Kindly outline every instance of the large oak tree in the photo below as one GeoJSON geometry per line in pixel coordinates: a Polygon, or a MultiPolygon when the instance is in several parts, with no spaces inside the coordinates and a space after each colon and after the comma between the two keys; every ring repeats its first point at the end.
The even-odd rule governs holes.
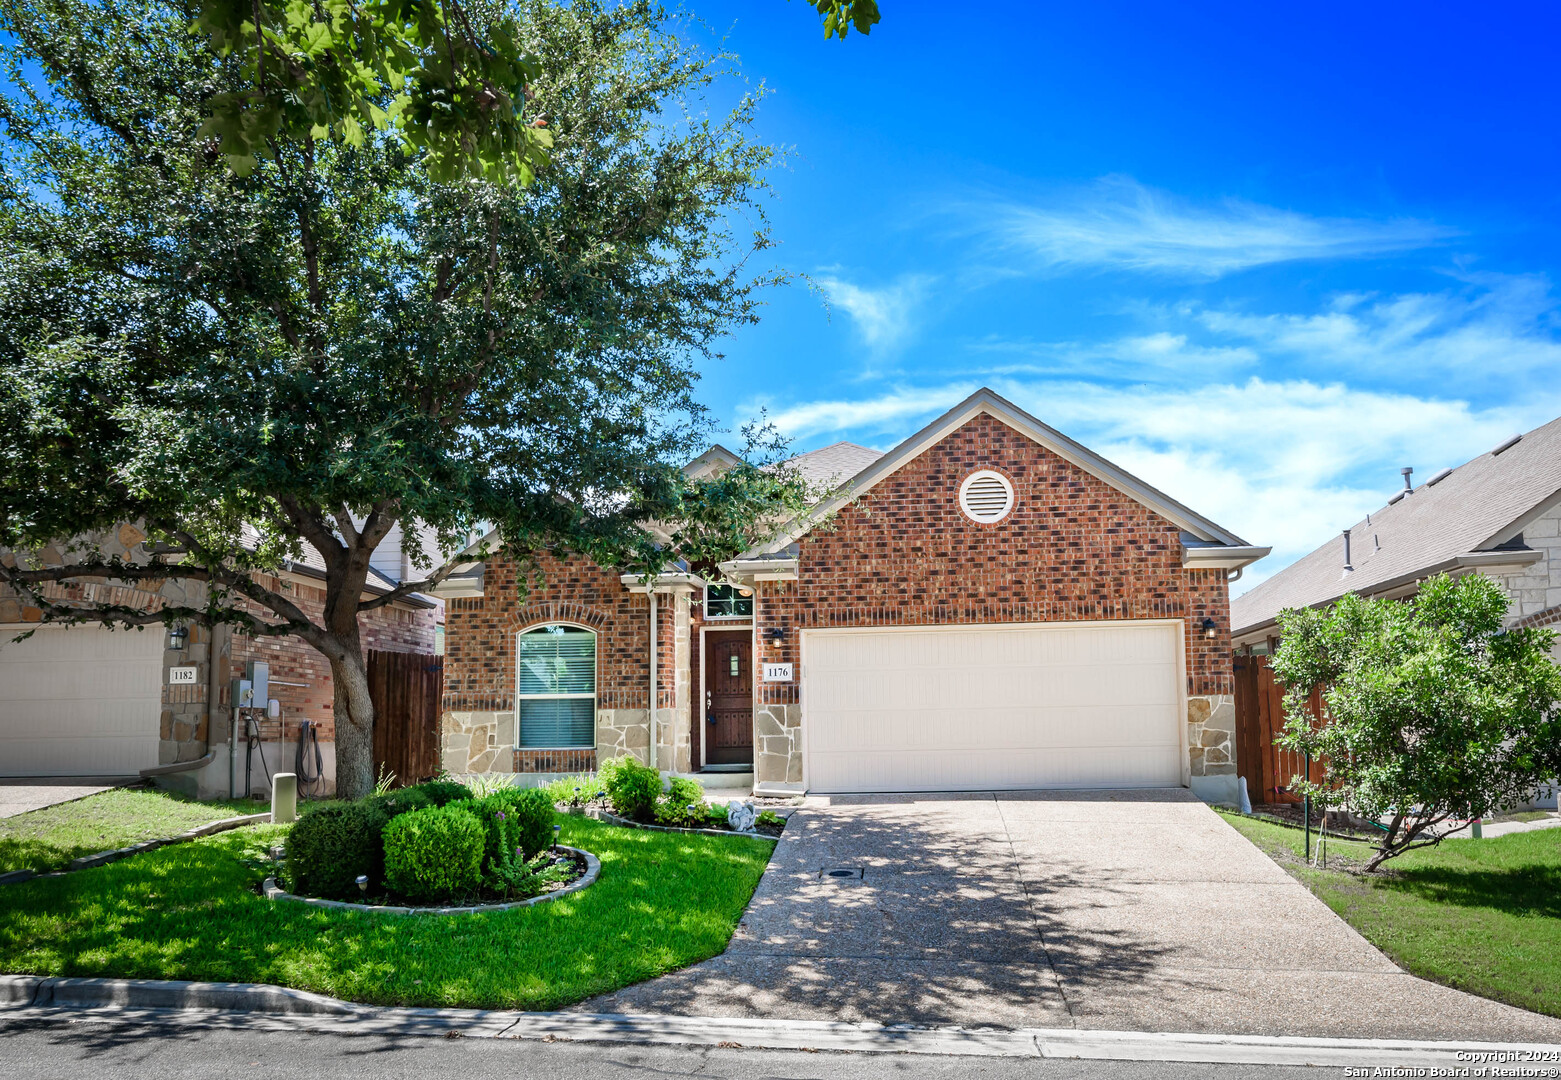
{"type": "Polygon", "coordinates": [[[650,572],[676,558],[709,563],[755,540],[758,520],[798,505],[798,484],[758,459],[713,481],[688,482],[677,468],[707,436],[707,418],[693,395],[697,367],[727,330],[755,319],[755,289],[775,277],[746,264],[770,244],[760,199],[772,151],[750,135],[756,97],[739,92],[734,108],[706,113],[699,103],[728,67],[648,5],[526,0],[494,9],[526,53],[539,57],[526,115],[546,122],[552,145],[530,181],[442,167],[430,147],[369,125],[354,138],[279,129],[241,176],[208,126],[212,100],[249,93],[254,72],[191,29],[201,13],[197,0],[0,0],[8,86],[0,106],[0,545],[19,555],[0,566],[0,581],[32,598],[49,619],[134,625],[190,621],[234,624],[250,635],[298,635],[329,659],[334,682],[339,792],[352,798],[371,788],[372,718],[358,616],[439,581],[451,567],[428,565],[389,595],[366,596],[370,558],[396,525],[448,552],[491,524],[515,552],[562,546],[608,564],[650,572]],[[207,600],[157,611],[63,600],[56,582],[108,580],[157,586],[170,577],[203,584],[207,600]],[[308,546],[320,552],[327,572],[324,614],[313,617],[263,578],[308,546]],[[149,533],[148,556],[108,558],[89,538],[128,520],[149,533]],[[29,555],[52,543],[67,554],[48,566],[29,555]]]}

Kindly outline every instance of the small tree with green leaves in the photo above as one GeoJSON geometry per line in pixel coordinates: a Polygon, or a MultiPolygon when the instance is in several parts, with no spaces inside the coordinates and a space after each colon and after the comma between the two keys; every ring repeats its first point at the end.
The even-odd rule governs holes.
{"type": "Polygon", "coordinates": [[[1279,615],[1283,637],[1271,666],[1286,688],[1285,705],[1289,720],[1278,744],[1327,762],[1321,781],[1293,780],[1294,788],[1325,806],[1341,806],[1385,825],[1367,871],[1406,851],[1437,844],[1469,819],[1483,817],[1526,800],[1536,788],[1561,774],[1561,671],[1548,654],[1555,635],[1547,629],[1505,629],[1508,598],[1497,582],[1477,574],[1455,579],[1442,575],[1428,582],[1413,600],[1368,600],[1350,592],[1327,610],[1289,609],[1279,615]],[[1320,690],[1324,720],[1316,724],[1308,707],[1313,690],[1320,690]]]}

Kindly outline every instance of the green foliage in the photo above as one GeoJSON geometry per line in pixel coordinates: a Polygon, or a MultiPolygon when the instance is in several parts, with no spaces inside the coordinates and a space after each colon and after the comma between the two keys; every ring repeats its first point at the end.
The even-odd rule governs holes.
{"type": "Polygon", "coordinates": [[[605,783],[600,775],[593,772],[560,778],[550,783],[543,788],[555,804],[573,807],[583,806],[597,798],[605,795],[605,783]]]}
{"type": "Polygon", "coordinates": [[[705,827],[709,822],[710,815],[703,798],[703,788],[696,780],[684,777],[674,777],[669,781],[667,793],[657,802],[654,813],[656,821],[661,824],[685,827],[705,827]]]}
{"type": "Polygon", "coordinates": [[[605,761],[600,767],[599,776],[615,813],[635,820],[649,821],[662,790],[662,781],[658,771],[642,764],[631,755],[605,761]]]}
{"type": "Polygon", "coordinates": [[[254,804],[246,800],[216,803],[198,802],[164,790],[118,788],[66,803],[62,803],[0,819],[0,873],[29,868],[40,872],[64,868],[72,859],[152,839],[172,837],[191,828],[225,818],[256,812],[254,804]]]}
{"type": "Polygon", "coordinates": [[[756,817],[756,825],[771,828],[780,829],[784,827],[785,823],[785,819],[772,811],[768,810],[763,810],[756,817]]]}
{"type": "Polygon", "coordinates": [[[436,806],[442,807],[452,802],[473,799],[473,791],[466,785],[456,780],[434,779],[421,783],[408,790],[419,792],[426,797],[436,806]]]}
{"type": "MultiPolygon", "coordinates": [[[[448,2],[261,0],[260,36],[295,68],[269,64],[263,90],[241,0],[0,0],[0,324],[0,548],[73,550],[59,565],[0,565],[0,581],[56,621],[232,623],[250,636],[297,635],[327,656],[341,694],[335,719],[359,737],[338,742],[338,791],[357,798],[372,790],[372,714],[359,639],[265,582],[311,545],[324,559],[326,610],[381,606],[390,598],[364,596],[370,557],[398,525],[412,551],[461,549],[480,525],[493,524],[512,551],[578,553],[606,566],[650,573],[677,559],[714,563],[758,542],[769,523],[806,507],[800,479],[768,466],[785,452],[771,432],[750,428],[749,460],[718,477],[689,480],[680,466],[707,446],[713,423],[694,395],[699,369],[725,334],[758,319],[758,290],[786,276],[749,261],[772,244],[762,204],[775,151],[751,134],[759,96],[727,81],[734,71],[660,10],[635,2],[532,0],[491,7],[478,22],[441,22],[448,2]],[[489,117],[518,112],[520,84],[534,93],[524,115],[548,117],[552,163],[528,187],[448,179],[454,152],[489,117]],[[205,599],[148,612],[112,601],[61,604],[55,583],[88,580],[156,586],[171,578],[205,599]],[[155,556],[98,544],[129,520],[147,532],[155,556]],[[223,166],[224,146],[241,158],[273,131],[272,150],[240,178],[223,166]],[[447,73],[429,51],[455,35],[494,51],[458,55],[447,73]],[[401,137],[359,104],[386,110],[404,91],[401,137]],[[486,79],[500,98],[491,111],[468,101],[486,79]],[[547,58],[534,79],[515,65],[524,55],[547,58]],[[671,544],[643,524],[673,521],[671,544]]],[[[509,142],[468,141],[478,160],[518,162],[534,138],[517,129],[509,142]]],[[[452,569],[419,563],[399,593],[419,591],[452,569]]]]}
{"type": "Polygon", "coordinates": [[[193,29],[204,33],[219,56],[236,61],[243,86],[213,94],[205,101],[211,115],[200,134],[217,137],[233,171],[245,177],[279,137],[300,143],[330,137],[352,146],[362,146],[373,132],[396,128],[409,148],[426,152],[430,176],[445,181],[471,176],[529,184],[553,142],[544,119],[525,119],[528,84],[540,74],[536,58],[524,52],[513,7],[451,0],[201,0],[193,29]]]}
{"type": "Polygon", "coordinates": [[[822,21],[826,40],[833,35],[844,41],[853,26],[862,35],[869,34],[872,26],[880,22],[880,14],[876,0],[807,0],[819,14],[822,21]]]}
{"type": "Polygon", "coordinates": [[[1328,610],[1287,610],[1279,616],[1283,638],[1271,664],[1286,689],[1287,725],[1279,744],[1328,762],[1324,780],[1310,785],[1297,778],[1293,786],[1327,805],[1342,805],[1366,817],[1390,822],[1367,869],[1415,847],[1437,843],[1465,818],[1485,817],[1526,800],[1537,786],[1561,775],[1561,672],[1548,654],[1555,635],[1547,629],[1505,629],[1508,599],[1500,584],[1478,573],[1455,579],[1443,575],[1427,583],[1412,601],[1368,600],[1348,593],[1328,610]],[[1327,723],[1314,727],[1306,708],[1309,696],[1320,687],[1327,723]]]}
{"type": "Polygon", "coordinates": [[[364,802],[376,806],[381,812],[387,821],[396,815],[436,805],[428,793],[415,788],[393,789],[383,793],[369,796],[364,802]]]}
{"type": "Polygon", "coordinates": [[[718,803],[706,805],[706,819],[709,827],[718,828],[728,827],[728,806],[718,803]]]}
{"type": "Polygon", "coordinates": [[[302,815],[289,831],[286,843],[285,876],[288,890],[296,894],[334,899],[355,900],[361,895],[355,880],[360,875],[367,876],[370,890],[376,889],[385,870],[380,837],[387,820],[384,810],[373,801],[355,803],[327,803],[312,809],[302,815]]]}
{"type": "Polygon", "coordinates": [[[486,835],[484,825],[466,803],[417,810],[394,818],[384,828],[384,870],[386,884],[397,893],[415,901],[426,902],[453,900],[474,893],[482,884],[482,868],[486,835]]]}
{"type": "Polygon", "coordinates": [[[522,849],[522,858],[529,859],[552,846],[555,807],[547,792],[540,788],[526,789],[511,787],[477,801],[472,809],[487,822],[503,822],[507,841],[501,844],[493,825],[489,824],[487,853],[490,858],[505,850],[513,856],[515,847],[522,849]]]}

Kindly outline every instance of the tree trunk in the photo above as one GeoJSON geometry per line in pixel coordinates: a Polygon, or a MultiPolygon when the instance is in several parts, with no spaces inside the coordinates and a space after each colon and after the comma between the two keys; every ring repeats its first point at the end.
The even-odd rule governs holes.
{"type": "Polygon", "coordinates": [[[357,799],[369,794],[374,788],[373,749],[374,708],[370,693],[366,667],[361,647],[355,636],[344,658],[331,660],[334,696],[336,771],[336,794],[342,799],[357,799]]]}

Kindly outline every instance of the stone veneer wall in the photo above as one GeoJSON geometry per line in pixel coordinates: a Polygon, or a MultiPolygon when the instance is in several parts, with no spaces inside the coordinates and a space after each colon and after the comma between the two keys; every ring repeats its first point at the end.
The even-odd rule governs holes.
{"type": "MultiPolygon", "coordinates": [[[[648,687],[648,597],[627,591],[617,571],[600,568],[582,557],[539,553],[526,565],[503,553],[486,561],[484,597],[451,600],[447,606],[442,762],[452,772],[542,774],[588,771],[609,758],[631,754],[643,762],[649,759],[648,687]],[[595,747],[515,749],[515,641],[522,630],[556,621],[585,626],[597,633],[597,702],[595,747]]],[[[681,650],[687,667],[688,597],[658,596],[658,707],[665,737],[658,754],[672,753],[678,737],[676,715],[680,691],[675,667],[681,650]]],[[[681,741],[687,758],[686,720],[681,741]]]]}
{"type": "Polygon", "coordinates": [[[1188,700],[1188,746],[1192,790],[1207,801],[1239,803],[1239,797],[1234,743],[1236,720],[1234,696],[1229,694],[1191,696],[1188,700]]]}
{"type": "MultiPolygon", "coordinates": [[[[813,627],[976,624],[1080,620],[1181,618],[1185,623],[1187,694],[1224,703],[1233,693],[1228,587],[1223,570],[1188,570],[1181,565],[1180,527],[988,415],[979,415],[840,511],[830,526],[800,540],[798,581],[760,583],[756,592],[756,663],[799,663],[800,631],[813,627]],[[961,480],[977,469],[999,470],[1013,482],[1017,500],[1014,510],[997,524],[975,524],[957,508],[961,480]],[[1219,627],[1215,638],[1205,638],[1199,626],[1208,617],[1219,627]]],[[[760,684],[756,705],[759,741],[757,782],[796,783],[801,781],[800,687],[793,684],[760,684]]],[[[1203,718],[1196,742],[1204,771],[1225,765],[1200,744],[1210,722],[1203,718]]],[[[1210,704],[1210,716],[1224,724],[1225,711],[1210,704]]]]}

